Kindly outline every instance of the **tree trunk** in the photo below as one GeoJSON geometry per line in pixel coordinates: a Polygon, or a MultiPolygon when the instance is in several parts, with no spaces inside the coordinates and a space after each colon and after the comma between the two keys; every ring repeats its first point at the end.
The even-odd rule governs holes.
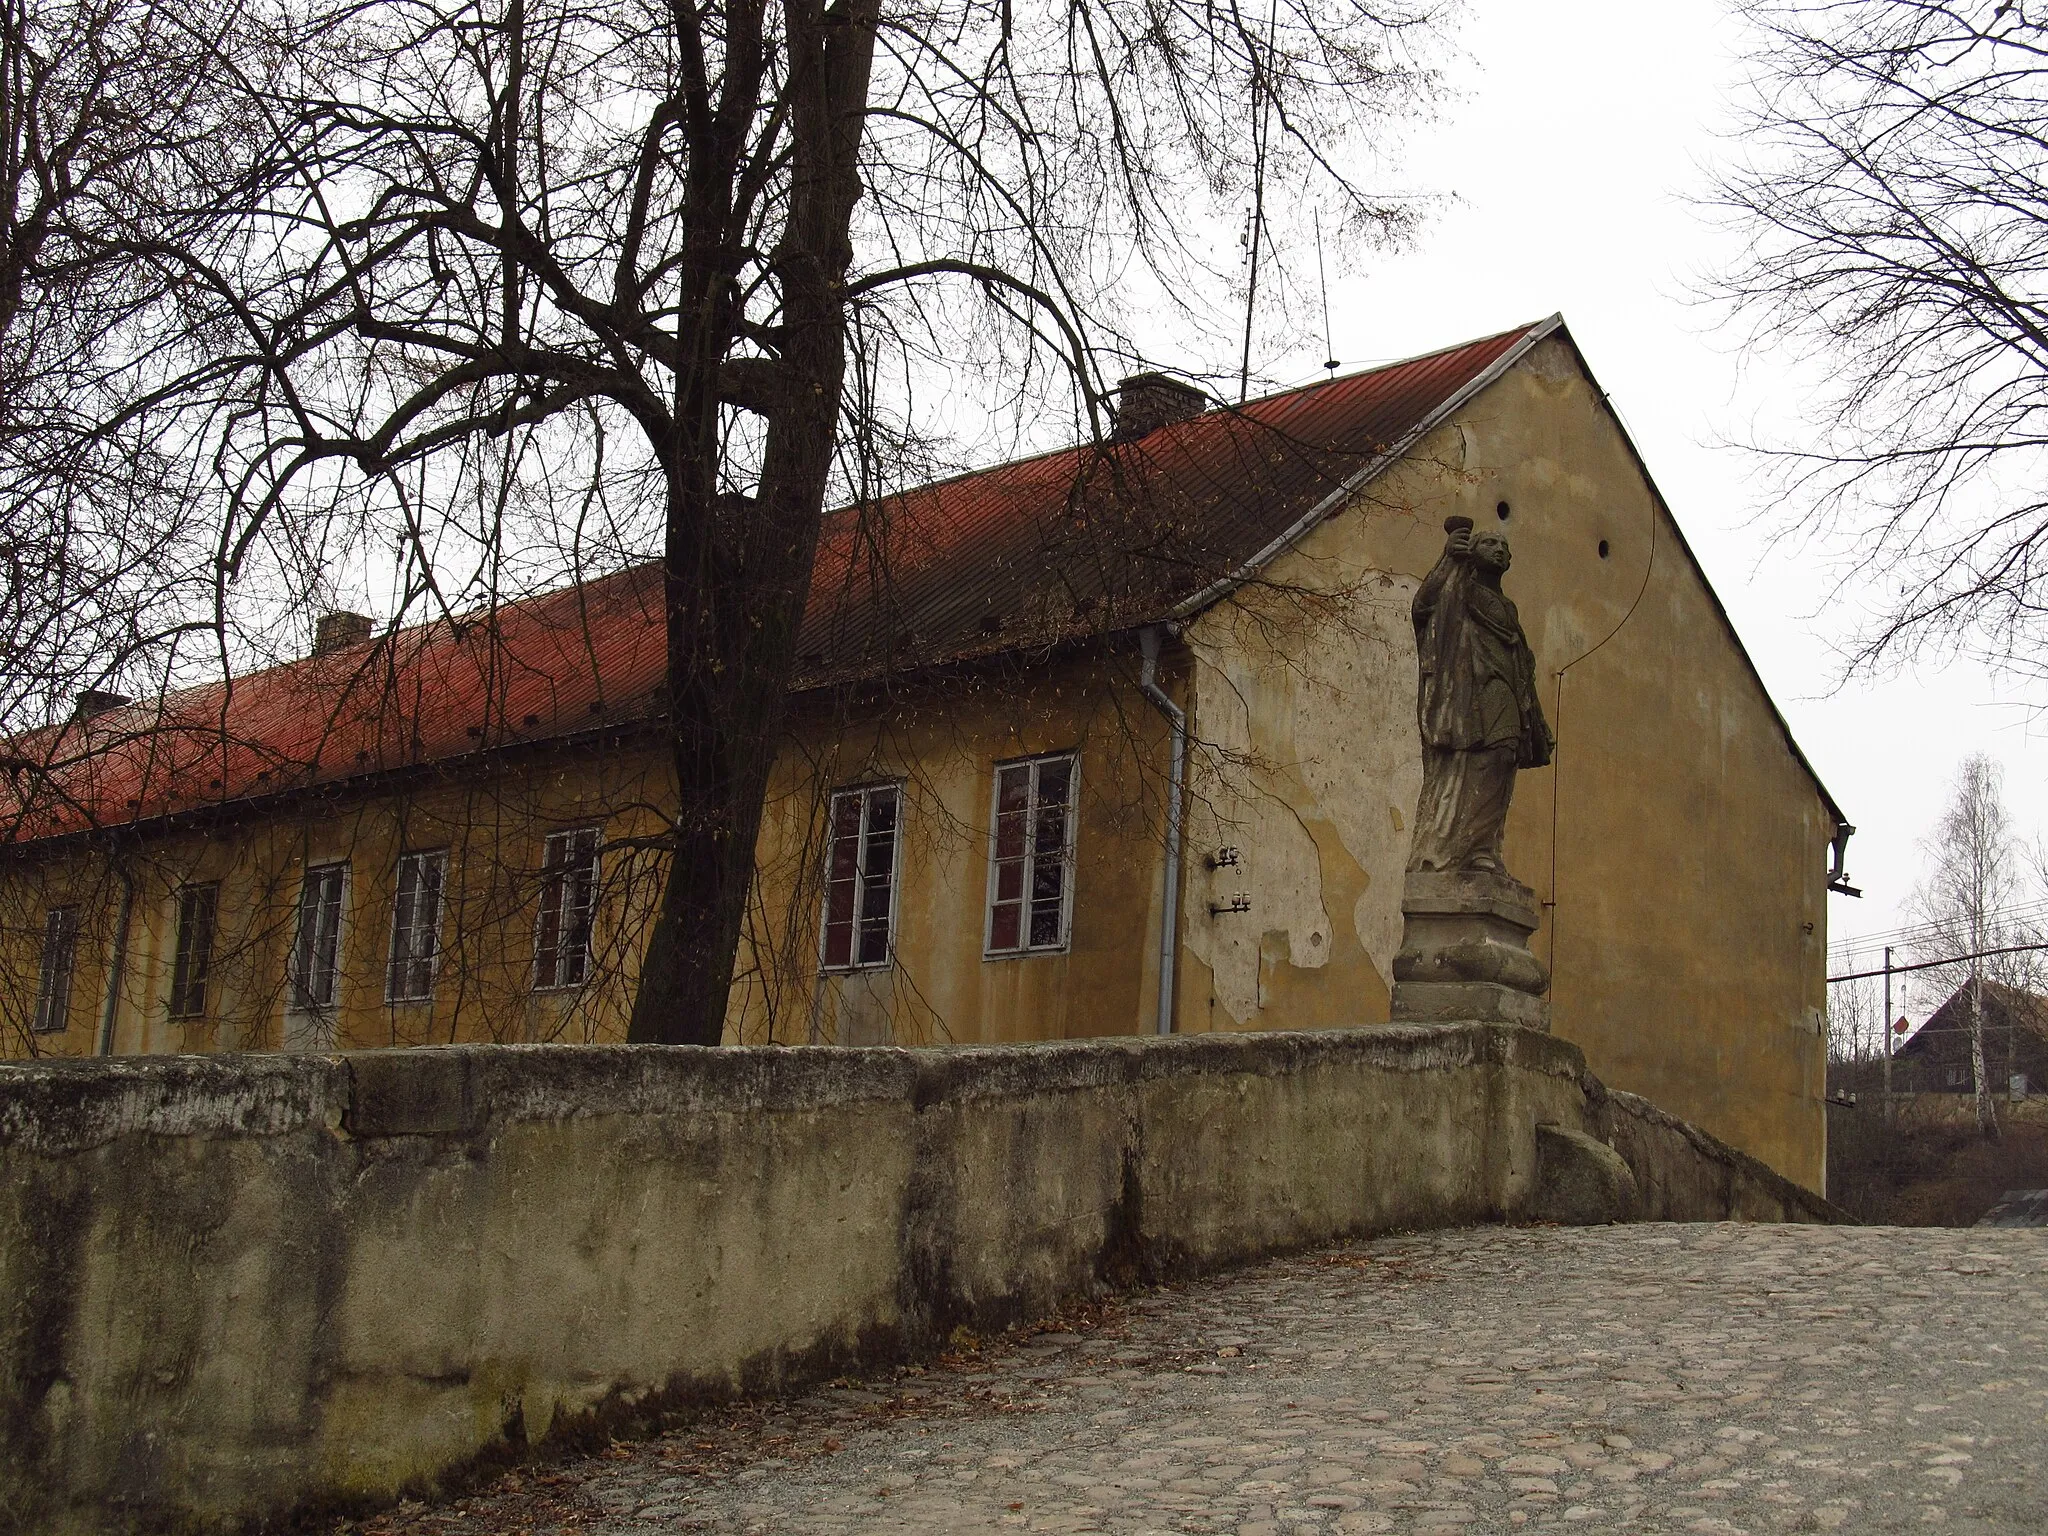
{"type": "MultiPolygon", "coordinates": [[[[634,1042],[718,1044],[752,876],[763,801],[780,734],[835,450],[845,358],[845,274],[851,261],[850,222],[861,192],[857,158],[872,65],[877,0],[851,0],[826,11],[814,0],[787,0],[793,162],[788,219],[775,258],[782,308],[780,363],[784,385],[771,411],[757,496],[714,499],[701,523],[671,514],[670,674],[671,722],[678,800],[672,862],[646,950],[628,1036],[634,1042]]],[[[703,459],[676,467],[691,482],[684,504],[703,494],[703,459]]],[[[704,385],[715,389],[717,358],[704,385]]]]}
{"type": "Polygon", "coordinates": [[[1987,1079],[1987,1064],[1984,1043],[1982,973],[1973,969],[1971,981],[1970,1026],[1973,1081],[1975,1086],[1977,1123],[1981,1133],[1987,1141],[1996,1142],[2000,1137],[1990,1085],[1987,1079]]]}

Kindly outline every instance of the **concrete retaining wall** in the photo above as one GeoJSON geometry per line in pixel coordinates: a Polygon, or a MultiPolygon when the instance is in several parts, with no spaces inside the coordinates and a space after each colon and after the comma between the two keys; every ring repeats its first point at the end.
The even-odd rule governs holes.
{"type": "Polygon", "coordinates": [[[1538,1123],[1609,1137],[1644,1175],[1659,1217],[1829,1219],[1832,1209],[1708,1138],[1600,1088],[1565,1041],[1515,1029],[1451,1027],[1132,1040],[952,1051],[481,1046],[329,1056],[186,1057],[0,1066],[0,1528],[45,1532],[228,1528],[310,1506],[374,1502],[436,1480],[473,1458],[664,1399],[769,1390],[928,1347],[961,1322],[983,1328],[1046,1311],[1063,1298],[1371,1231],[1511,1219],[1536,1207],[1538,1123]]]}

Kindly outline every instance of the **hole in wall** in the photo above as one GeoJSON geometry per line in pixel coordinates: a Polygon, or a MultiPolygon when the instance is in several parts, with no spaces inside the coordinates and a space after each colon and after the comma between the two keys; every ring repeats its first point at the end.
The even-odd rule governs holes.
{"type": "Polygon", "coordinates": [[[1600,558],[1607,559],[1610,555],[1610,546],[1609,541],[1601,539],[1598,545],[1598,554],[1600,558]]]}
{"type": "Polygon", "coordinates": [[[1496,515],[1499,520],[1506,521],[1510,515],[1510,504],[1504,500],[1498,503],[1496,507],[1496,515]]]}

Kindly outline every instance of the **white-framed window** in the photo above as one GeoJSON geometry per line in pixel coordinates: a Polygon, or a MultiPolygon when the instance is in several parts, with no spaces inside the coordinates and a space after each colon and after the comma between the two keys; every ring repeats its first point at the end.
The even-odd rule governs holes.
{"type": "Polygon", "coordinates": [[[439,949],[447,859],[446,850],[404,854],[397,863],[386,981],[386,1002],[426,1001],[432,997],[439,949]]]}
{"type": "Polygon", "coordinates": [[[35,1033],[60,1033],[68,1027],[79,930],[78,908],[70,906],[59,906],[48,909],[40,967],[38,992],[32,1026],[35,1033]]]}
{"type": "Polygon", "coordinates": [[[995,766],[994,777],[986,955],[999,956],[1065,949],[1068,942],[1071,915],[1074,811],[1078,772],[1077,755],[1069,751],[995,766]]]}
{"type": "Polygon", "coordinates": [[[218,884],[207,883],[182,886],[177,892],[174,957],[168,1011],[172,1018],[197,1018],[205,1016],[218,906],[218,884]]]}
{"type": "Polygon", "coordinates": [[[535,985],[540,991],[581,986],[589,976],[593,920],[598,876],[599,830],[593,827],[551,833],[545,840],[541,900],[537,923],[535,985]]]}
{"type": "Polygon", "coordinates": [[[289,998],[291,1010],[302,1013],[326,1013],[334,1008],[338,995],[341,929],[347,881],[347,865],[341,862],[309,867],[303,876],[289,978],[289,998]]]}
{"type": "Polygon", "coordinates": [[[887,966],[893,958],[893,927],[901,802],[900,786],[892,783],[836,790],[831,797],[821,936],[821,966],[830,972],[887,966]]]}

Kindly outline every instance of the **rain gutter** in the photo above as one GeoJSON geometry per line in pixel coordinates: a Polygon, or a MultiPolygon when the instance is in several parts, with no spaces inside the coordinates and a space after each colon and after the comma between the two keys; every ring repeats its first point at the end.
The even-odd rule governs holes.
{"type": "Polygon", "coordinates": [[[135,880],[132,872],[124,862],[116,868],[121,890],[114,940],[109,964],[96,1054],[105,1057],[113,1055],[119,1003],[122,993],[131,932],[135,894],[135,880]]]}
{"type": "Polygon", "coordinates": [[[1156,670],[1162,635],[1169,632],[1167,625],[1146,625],[1139,633],[1142,660],[1139,684],[1142,692],[1168,722],[1171,740],[1160,939],[1159,983],[1156,1033],[1164,1035],[1173,1033],[1174,989],[1187,745],[1187,715],[1158,683],[1156,670]]]}

